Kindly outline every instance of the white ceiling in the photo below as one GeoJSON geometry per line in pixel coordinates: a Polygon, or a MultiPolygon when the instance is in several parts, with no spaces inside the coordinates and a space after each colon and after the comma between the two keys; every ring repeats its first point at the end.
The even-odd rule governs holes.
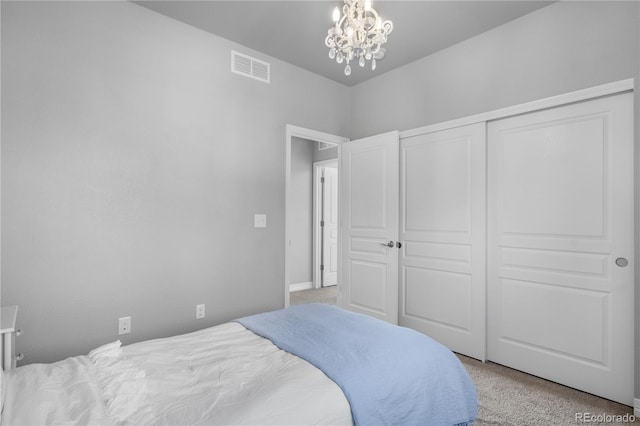
{"type": "Polygon", "coordinates": [[[386,45],[387,54],[374,71],[367,67],[352,66],[353,72],[348,78],[343,72],[344,64],[340,65],[328,58],[328,49],[323,45],[328,29],[332,24],[331,14],[335,6],[343,3],[339,0],[329,1],[302,0],[298,1],[243,1],[142,0],[135,3],[180,21],[347,85],[351,86],[431,54],[548,5],[551,1],[485,1],[481,0],[465,1],[403,1],[373,0],[373,6],[383,18],[393,20],[394,28],[386,45]]]}

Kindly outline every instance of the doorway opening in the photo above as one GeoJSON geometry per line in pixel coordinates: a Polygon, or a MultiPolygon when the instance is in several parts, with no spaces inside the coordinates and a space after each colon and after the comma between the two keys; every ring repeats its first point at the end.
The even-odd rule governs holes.
{"type": "Polygon", "coordinates": [[[338,168],[341,145],[349,139],[288,125],[286,144],[286,204],[285,233],[285,307],[293,304],[317,302],[336,303],[339,283],[338,263],[339,259],[338,180],[338,168]]]}

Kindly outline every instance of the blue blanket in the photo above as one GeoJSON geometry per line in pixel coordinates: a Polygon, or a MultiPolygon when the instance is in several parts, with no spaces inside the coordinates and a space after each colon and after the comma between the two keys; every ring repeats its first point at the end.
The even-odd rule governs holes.
{"type": "Polygon", "coordinates": [[[423,425],[446,426],[471,424],[477,415],[477,398],[474,385],[458,358],[448,349],[430,338],[411,329],[395,326],[367,316],[349,312],[335,306],[320,304],[308,304],[242,318],[237,321],[255,333],[272,341],[276,346],[309,362],[320,369],[340,387],[350,403],[353,420],[356,425],[423,425]]]}

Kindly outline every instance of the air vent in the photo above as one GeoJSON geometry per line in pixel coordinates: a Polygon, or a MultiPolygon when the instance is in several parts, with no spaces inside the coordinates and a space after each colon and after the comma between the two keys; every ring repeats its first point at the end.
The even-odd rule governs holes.
{"type": "Polygon", "coordinates": [[[268,63],[240,53],[232,50],[231,55],[231,71],[234,73],[246,76],[266,83],[270,83],[270,64],[268,63]]]}

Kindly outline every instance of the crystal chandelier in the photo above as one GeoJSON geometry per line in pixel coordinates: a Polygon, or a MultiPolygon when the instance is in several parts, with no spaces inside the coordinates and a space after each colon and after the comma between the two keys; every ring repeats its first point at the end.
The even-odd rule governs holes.
{"type": "Polygon", "coordinates": [[[387,40],[388,35],[393,29],[393,23],[389,20],[383,21],[375,10],[371,6],[371,0],[345,0],[341,16],[338,6],[334,9],[333,16],[334,26],[329,29],[325,42],[326,46],[330,48],[328,56],[339,64],[346,62],[344,72],[348,77],[351,73],[350,61],[357,60],[360,66],[364,67],[367,61],[371,60],[371,69],[376,70],[376,60],[382,59],[386,52],[382,46],[387,40]]]}

